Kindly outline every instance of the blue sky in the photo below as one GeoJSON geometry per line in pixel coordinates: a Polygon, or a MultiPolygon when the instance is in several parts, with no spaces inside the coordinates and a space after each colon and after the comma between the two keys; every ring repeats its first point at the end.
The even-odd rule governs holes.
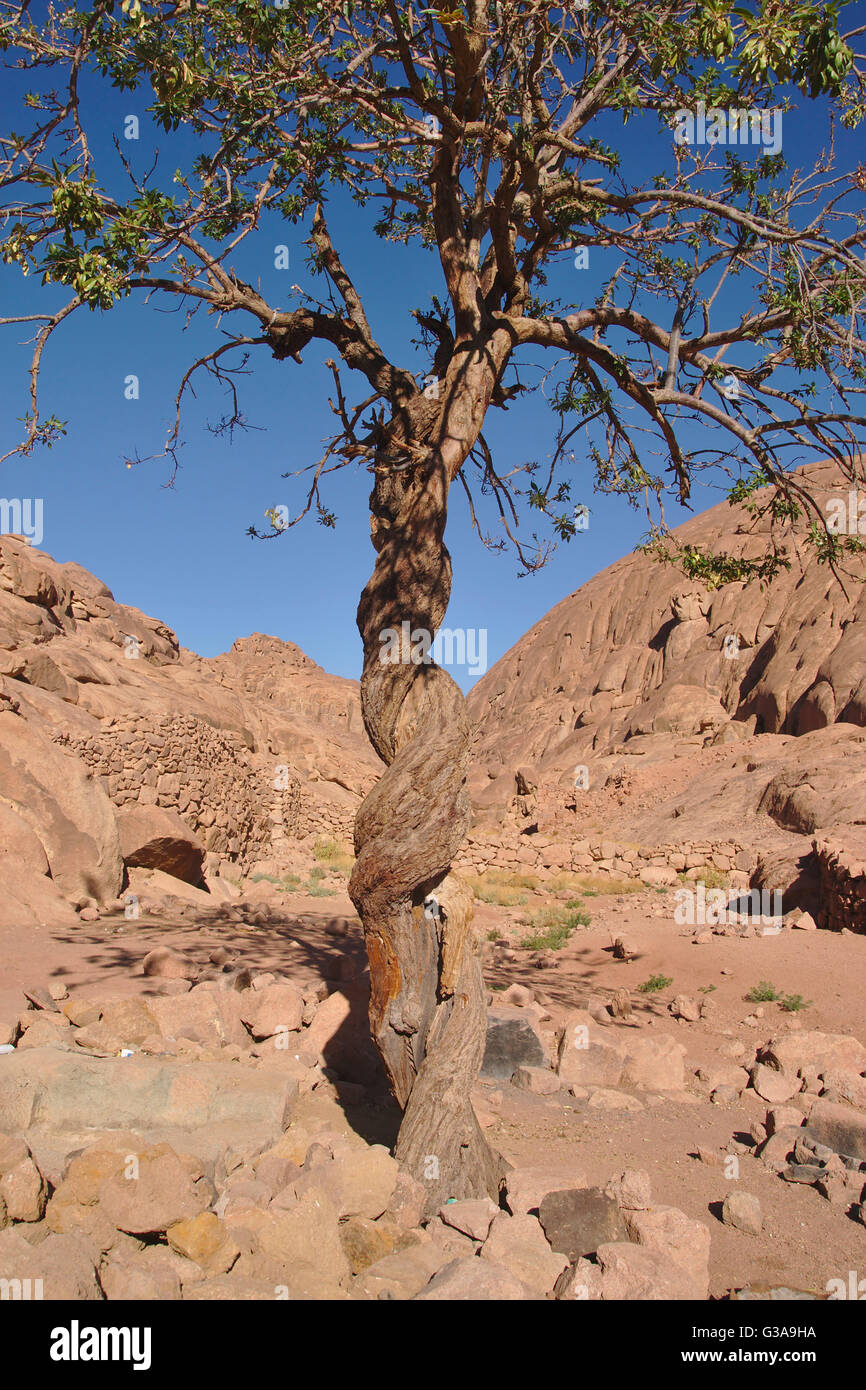
{"type": "MultiPolygon", "coordinates": [[[[244,534],[250,523],[265,527],[264,509],[281,503],[296,511],[304,482],[282,480],[280,475],[316,462],[333,419],[326,404],[331,385],[324,349],[307,349],[303,365],[274,362],[266,348],[255,348],[241,387],[244,413],[258,429],[224,441],[204,428],[228,409],[220,390],[207,381],[186,414],[182,466],[171,488],[166,461],[125,468],[123,457],[158,452],[168,428],[179,378],[194,357],[217,346],[215,320],[200,313],[185,332],[183,316],[168,301],[127,300],[108,314],[79,311],[54,337],[45,355],[41,407],[68,422],[68,435],[53,448],[3,463],[0,496],[44,498],[44,548],[61,560],[74,559],[107,581],[116,597],[168,622],[185,645],[207,656],[226,650],[235,638],[260,630],[297,643],[322,666],[344,676],[358,676],[362,654],[353,614],[371,568],[366,471],[348,468],[335,475],[325,499],[339,519],[335,531],[308,521],[274,542],[253,541],[244,534]],[[140,378],[140,399],[125,400],[123,382],[130,373],[140,378]]],[[[453,488],[447,538],[454,565],[454,585],[447,626],[487,630],[488,667],[553,605],[636,544],[646,530],[646,518],[618,498],[592,498],[589,464],[573,477],[573,499],[591,506],[590,528],[559,549],[541,573],[520,579],[515,555],[487,552],[472,534],[462,488],[453,488]]],[[[399,363],[423,373],[427,361],[408,347],[414,326],[407,312],[443,290],[437,261],[432,255],[383,243],[367,231],[358,210],[337,196],[328,211],[334,238],[366,300],[374,332],[399,363]]],[[[139,142],[124,142],[124,152],[139,172],[151,163],[155,146],[169,175],[191,148],[188,137],[169,137],[150,123],[138,97],[101,90],[91,79],[84,90],[85,107],[98,114],[97,147],[118,168],[110,139],[123,139],[124,115],[140,115],[139,142]]],[[[304,230],[270,220],[236,260],[237,269],[283,305],[293,283],[316,286],[305,265],[304,230]],[[289,246],[290,269],[274,269],[274,245],[289,246]]],[[[556,423],[540,393],[513,402],[508,412],[490,411],[485,432],[500,471],[531,458],[544,462],[552,447],[556,423]]],[[[0,329],[0,454],[15,442],[27,405],[28,327],[0,329]]],[[[0,281],[4,315],[40,312],[64,302],[67,293],[2,267],[0,281]]],[[[824,104],[807,105],[802,114],[786,116],[785,147],[804,168],[829,135],[824,104]]],[[[634,118],[622,134],[626,176],[659,167],[665,156],[655,121],[634,118]]],[[[593,250],[590,269],[577,272],[567,261],[551,277],[550,290],[575,307],[590,302],[611,262],[593,250]]],[[[25,125],[10,83],[0,101],[3,129],[25,125]]],[[[857,136],[843,136],[836,145],[841,164],[856,162],[857,136]]],[[[695,509],[718,501],[722,492],[697,487],[695,509]]],[[[454,675],[466,689],[475,678],[456,668],[454,675]]],[[[688,515],[672,504],[667,515],[675,521],[688,515]]]]}

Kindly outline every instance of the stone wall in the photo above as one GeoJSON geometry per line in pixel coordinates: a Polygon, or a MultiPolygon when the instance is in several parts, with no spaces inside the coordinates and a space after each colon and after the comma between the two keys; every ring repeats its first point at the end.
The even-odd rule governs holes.
{"type": "Polygon", "coordinates": [[[356,805],[337,804],[324,793],[318,798],[308,785],[303,790],[296,774],[286,764],[251,753],[238,736],[190,716],[163,717],[150,715],[120,717],[106,721],[98,734],[85,738],[59,734],[57,741],[74,752],[101,781],[111,801],[117,808],[130,804],[163,806],[179,813],[209,851],[245,870],[260,859],[291,857],[292,843],[314,834],[351,843],[356,805]]]}
{"type": "Polygon", "coordinates": [[[275,789],[273,770],[254,757],[236,735],[190,716],[167,717],[144,715],[108,719],[98,734],[83,739],[61,734],[56,740],[74,751],[101,781],[113,805],[156,805],[176,811],[199,837],[206,849],[243,867],[271,852],[273,817],[284,827],[292,827],[298,814],[299,780],[290,774],[284,789],[275,789]]]}
{"type": "Polygon", "coordinates": [[[748,874],[754,866],[756,853],[737,843],[708,841],[647,846],[586,838],[565,839],[539,832],[528,834],[505,828],[496,832],[470,831],[466,845],[455,866],[465,872],[482,873],[490,869],[517,872],[531,872],[543,877],[563,871],[598,874],[659,884],[673,882],[679,872],[695,878],[699,870],[709,867],[724,873],[735,871],[748,874]]]}

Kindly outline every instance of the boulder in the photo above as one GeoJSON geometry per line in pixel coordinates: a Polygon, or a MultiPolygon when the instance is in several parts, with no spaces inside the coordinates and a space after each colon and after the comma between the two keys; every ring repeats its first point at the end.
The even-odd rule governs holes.
{"type": "Polygon", "coordinates": [[[735,1188],[725,1198],[722,1207],[722,1219],[725,1224],[750,1235],[760,1235],[763,1229],[763,1218],[759,1200],[753,1195],[735,1188]]]}
{"type": "Polygon", "coordinates": [[[508,1080],[522,1067],[546,1068],[547,1060],[543,1044],[524,1008],[504,1006],[488,1010],[486,1042],[480,1076],[493,1079],[508,1080]]]}
{"type": "Polygon", "coordinates": [[[122,806],[116,813],[121,853],[126,866],[158,870],[195,886],[200,884],[203,874],[205,847],[182,818],[175,812],[160,806],[122,806]]]}
{"type": "Polygon", "coordinates": [[[222,1274],[228,1272],[240,1254],[240,1249],[230,1235],[222,1221],[211,1211],[200,1211],[194,1216],[182,1219],[166,1227],[166,1240],[171,1249],[186,1259],[193,1261],[209,1274],[222,1274]]]}
{"type": "Polygon", "coordinates": [[[668,1035],[652,1035],[629,1039],[622,1075],[622,1086],[652,1091],[682,1090],[685,1085],[685,1074],[684,1063],[686,1051],[685,1046],[668,1035]]]}
{"type": "Polygon", "coordinates": [[[101,1183],[98,1190],[98,1202],[101,1211],[119,1230],[136,1235],[149,1235],[166,1231],[170,1227],[197,1216],[209,1207],[213,1194],[210,1184],[201,1178],[195,1179],[186,1164],[167,1144],[144,1148],[138,1153],[118,1153],[119,1169],[101,1183]]]}
{"type": "Polygon", "coordinates": [[[177,1301],[181,1295],[181,1286],[177,1275],[168,1267],[145,1268],[138,1259],[124,1255],[104,1259],[99,1268],[99,1282],[106,1299],[112,1301],[177,1301]]]}
{"type": "Polygon", "coordinates": [[[503,1266],[522,1283],[542,1295],[552,1291],[554,1284],[568,1263],[567,1257],[551,1250],[538,1219],[530,1215],[513,1216],[501,1211],[493,1221],[489,1234],[480,1251],[480,1260],[503,1266]]]}
{"type": "Polygon", "coordinates": [[[276,1281],[287,1285],[290,1298],[298,1297],[304,1286],[310,1287],[314,1283],[336,1285],[350,1278],[351,1268],[340,1238],[338,1213],[325,1188],[306,1191],[290,1209],[251,1210],[236,1213],[227,1223],[232,1237],[241,1245],[244,1231],[252,1237],[254,1250],[267,1257],[283,1276],[276,1281]]]}
{"type": "Polygon", "coordinates": [[[800,1136],[812,1142],[825,1145],[836,1152],[866,1162],[866,1114],[842,1104],[831,1102],[821,1097],[814,1102],[800,1136]]]}
{"type": "Polygon", "coordinates": [[[39,1222],[44,1214],[47,1192],[42,1174],[33,1159],[30,1149],[22,1139],[0,1133],[0,1203],[10,1221],[29,1222],[39,1222]]]}
{"type": "Polygon", "coordinates": [[[464,1257],[452,1261],[444,1266],[415,1297],[413,1301],[526,1301],[538,1296],[533,1289],[526,1286],[512,1270],[491,1261],[464,1257]]]}
{"type": "Polygon", "coordinates": [[[617,1087],[620,1083],[625,1062],[625,1046],[618,1035],[597,1023],[587,1010],[577,1010],[570,1013],[558,1034],[557,1072],[562,1085],[617,1087]]]}
{"type": "Polygon", "coordinates": [[[14,1291],[17,1281],[28,1286],[27,1298],[66,1302],[95,1301],[102,1297],[89,1244],[76,1236],[51,1233],[36,1246],[31,1246],[13,1227],[0,1232],[0,1276],[9,1279],[12,1286],[11,1298],[17,1296],[14,1291]]]}
{"type": "Polygon", "coordinates": [[[217,988],[209,982],[204,982],[186,993],[155,998],[148,1001],[148,1011],[154,1019],[156,1025],[153,1031],[167,1039],[186,1038],[204,1045],[220,1046],[230,1043],[248,1045],[249,1039],[242,1021],[244,1002],[242,995],[234,990],[217,988]]]}
{"type": "Polygon", "coordinates": [[[391,1299],[404,1301],[412,1299],[428,1285],[432,1277],[446,1264],[450,1262],[450,1257],[443,1258],[441,1252],[430,1243],[422,1243],[380,1258],[360,1274],[353,1282],[353,1292],[357,1297],[369,1299],[391,1299]]]}
{"type": "Polygon", "coordinates": [[[137,1047],[147,1038],[160,1031],[156,1016],[151,1007],[152,1002],[136,995],[106,1002],[101,1006],[101,1015],[97,1020],[80,1027],[75,1036],[76,1044],[83,1049],[101,1052],[116,1053],[125,1048],[137,1047]]]}
{"type": "Polygon", "coordinates": [[[275,982],[259,990],[249,990],[241,1008],[241,1018],[254,1038],[258,1041],[292,1032],[297,1032],[301,1029],[304,1010],[304,1002],[302,994],[289,980],[275,982]]]}
{"type": "Polygon", "coordinates": [[[570,1279],[570,1290],[561,1296],[608,1301],[674,1301],[695,1299],[694,1283],[683,1266],[670,1259],[663,1251],[626,1242],[614,1242],[599,1246],[595,1265],[583,1260],[577,1264],[570,1279]]]}
{"type": "MultiPolygon", "coordinates": [[[[123,867],[113,809],[103,787],[87,773],[79,761],[59,748],[33,726],[12,713],[0,712],[0,781],[4,803],[20,821],[28,825],[44,851],[54,885],[69,903],[89,895],[101,902],[116,898],[121,888],[123,867]]],[[[37,865],[21,884],[25,901],[31,882],[42,877],[37,865]]],[[[37,851],[29,838],[27,852],[32,860],[37,851]]]]}
{"type": "Polygon", "coordinates": [[[252,1070],[230,1063],[200,1062],[194,1067],[169,1059],[93,1058],[47,1049],[38,1049],[5,1057],[0,1072],[0,1129],[13,1133],[28,1129],[75,1132],[124,1128],[144,1131],[169,1129],[197,1130],[205,1126],[234,1123],[276,1138],[282,1132],[297,1092],[297,1081],[274,1070],[252,1070]]]}
{"type": "Polygon", "coordinates": [[[611,1178],[604,1189],[605,1195],[613,1198],[624,1212],[629,1212],[647,1210],[651,1204],[651,1181],[649,1173],[644,1170],[627,1170],[611,1178]]]}
{"type": "Polygon", "coordinates": [[[827,1034],[816,1030],[788,1032],[772,1039],[760,1052],[759,1061],[792,1078],[802,1074],[806,1068],[812,1068],[820,1074],[828,1070],[850,1070],[859,1073],[866,1072],[866,1047],[855,1038],[846,1034],[827,1034]]]}
{"type": "Polygon", "coordinates": [[[387,1210],[396,1190],[399,1171],[398,1164],[383,1145],[347,1144],[335,1147],[333,1155],[320,1148],[320,1153],[315,1159],[309,1154],[301,1176],[291,1184],[292,1190],[299,1196],[312,1190],[321,1190],[327,1193],[341,1218],[360,1216],[375,1220],[387,1210]]]}
{"type": "Polygon", "coordinates": [[[574,1170],[567,1172],[541,1167],[515,1168],[506,1175],[506,1202],[509,1211],[515,1215],[537,1212],[543,1199],[550,1193],[569,1191],[588,1186],[584,1175],[574,1170]]]}
{"type": "Polygon", "coordinates": [[[753,1068],[751,1074],[751,1083],[753,1088],[760,1097],[771,1105],[783,1105],[799,1092],[799,1082],[763,1063],[758,1063],[753,1068]]]}
{"type": "Polygon", "coordinates": [[[561,1083],[559,1077],[547,1067],[540,1067],[521,1065],[515,1072],[511,1082],[519,1089],[526,1090],[539,1095],[549,1095],[556,1094],[561,1088],[561,1083]]]}
{"type": "Polygon", "coordinates": [[[357,1275],[390,1255],[399,1253],[420,1243],[420,1236],[414,1232],[409,1232],[393,1223],[383,1219],[376,1221],[364,1217],[354,1216],[339,1224],[339,1233],[341,1242],[353,1275],[357,1275]]]}
{"type": "Polygon", "coordinates": [[[194,978],[195,972],[190,963],[169,947],[158,947],[147,953],[142,962],[142,971],[145,977],[172,980],[182,980],[194,978]]]}
{"type": "Polygon", "coordinates": [[[565,1255],[571,1264],[582,1257],[594,1254],[600,1245],[627,1239],[628,1233],[617,1202],[597,1187],[553,1192],[544,1197],[539,1206],[539,1221],[549,1244],[554,1251],[565,1255]]]}
{"type": "Polygon", "coordinates": [[[440,1218],[447,1225],[478,1241],[486,1240],[492,1222],[500,1209],[489,1197],[480,1199],[463,1199],[444,1204],[439,1211],[440,1218]]]}
{"type": "Polygon", "coordinates": [[[657,1251],[672,1263],[681,1267],[691,1284],[693,1299],[705,1300],[708,1296],[709,1282],[710,1230],[701,1222],[693,1220],[677,1209],[664,1206],[655,1206],[646,1209],[627,1211],[624,1217],[629,1236],[635,1244],[657,1251]]]}

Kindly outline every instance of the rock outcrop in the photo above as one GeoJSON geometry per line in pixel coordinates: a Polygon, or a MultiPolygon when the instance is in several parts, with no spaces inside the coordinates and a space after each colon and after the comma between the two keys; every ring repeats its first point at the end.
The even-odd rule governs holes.
{"type": "Polygon", "coordinates": [[[0,924],[22,926],[75,920],[75,908],[89,911],[118,899],[130,869],[148,868],[196,885],[223,866],[238,877],[261,861],[289,864],[296,844],[317,834],[349,841],[355,809],[381,767],[363,732],[357,683],[328,675],[293,644],[257,634],[239,641],[224,655],[208,660],[182,649],[174,633],[162,623],[115,601],[108,587],[76,563],[60,564],[19,537],[0,535],[0,924]]]}
{"type": "MultiPolygon", "coordinates": [[[[866,815],[866,561],[853,555],[843,584],[791,535],[786,538],[791,567],[766,585],[737,583],[712,591],[685,582],[680,572],[640,554],[629,554],[549,611],[475,686],[468,701],[477,729],[472,787],[477,821],[466,860],[477,868],[482,860],[509,868],[586,868],[586,855],[623,875],[636,860],[661,865],[677,850],[756,875],[753,880],[787,893],[790,906],[814,907],[817,895],[826,901],[820,925],[866,927],[866,891],[861,844],[866,815]],[[532,816],[527,817],[525,765],[534,772],[532,816]],[[567,850],[580,841],[579,863],[567,850]]],[[[677,529],[680,543],[754,557],[767,547],[766,525],[724,502],[677,529]]],[[[830,464],[812,464],[804,471],[824,506],[848,490],[830,464]]]]}

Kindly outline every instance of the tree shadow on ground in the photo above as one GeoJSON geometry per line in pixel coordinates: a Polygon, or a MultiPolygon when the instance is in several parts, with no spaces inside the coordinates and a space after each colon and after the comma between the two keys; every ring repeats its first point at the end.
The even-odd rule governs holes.
{"type": "Polygon", "coordinates": [[[214,910],[196,914],[143,915],[129,921],[120,912],[73,931],[60,927],[49,934],[59,957],[48,974],[65,985],[70,992],[97,1000],[132,995],[155,998],[161,994],[160,981],[142,976],[140,963],[151,950],[167,946],[184,957],[199,980],[216,979],[221,972],[208,957],[219,946],[233,954],[228,970],[244,966],[254,974],[272,972],[304,988],[324,979],[331,994],[339,992],[347,1000],[347,1012],[321,1050],[325,1065],[340,1080],[365,1087],[362,1099],[336,1097],[352,1129],[368,1142],[394,1146],[402,1114],[392,1096],[381,1063],[370,1036],[368,1019],[369,983],[363,934],[358,918],[334,912],[331,904],[326,910],[283,914],[266,925],[251,925],[227,919],[214,910]]]}

